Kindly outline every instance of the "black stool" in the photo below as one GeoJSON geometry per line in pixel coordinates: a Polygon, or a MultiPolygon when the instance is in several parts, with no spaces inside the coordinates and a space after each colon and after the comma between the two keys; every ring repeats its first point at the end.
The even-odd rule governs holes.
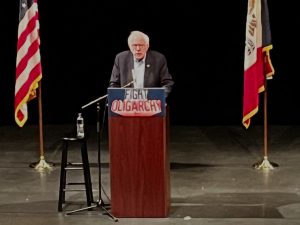
{"type": "Polygon", "coordinates": [[[62,149],[61,170],[60,181],[59,194],[58,207],[58,211],[61,212],[63,208],[63,204],[65,204],[65,192],[72,191],[86,191],[86,196],[87,206],[90,206],[94,202],[93,197],[91,178],[90,171],[88,156],[87,149],[86,138],[82,139],[65,137],[62,140],[64,144],[63,151],[62,149]],[[82,162],[68,162],[68,150],[69,144],[74,142],[80,143],[81,147],[81,154],[82,162]],[[67,172],[73,170],[83,170],[84,182],[66,182],[67,178],[66,179],[67,172]],[[73,185],[83,185],[86,187],[82,189],[72,189],[67,187],[73,185]]]}

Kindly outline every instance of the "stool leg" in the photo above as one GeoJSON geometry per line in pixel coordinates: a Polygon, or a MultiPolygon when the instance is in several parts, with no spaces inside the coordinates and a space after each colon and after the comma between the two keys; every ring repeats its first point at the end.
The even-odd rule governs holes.
{"type": "Polygon", "coordinates": [[[64,146],[62,151],[61,166],[60,182],[59,193],[58,210],[60,213],[62,210],[62,206],[64,202],[65,204],[65,193],[64,189],[66,188],[66,169],[65,169],[67,165],[68,143],[68,141],[65,141],[64,146]]]}
{"type": "Polygon", "coordinates": [[[81,151],[83,166],[84,173],[85,187],[86,191],[87,205],[90,206],[93,201],[93,196],[91,179],[89,162],[88,157],[87,149],[86,140],[82,140],[81,147],[81,151]]]}

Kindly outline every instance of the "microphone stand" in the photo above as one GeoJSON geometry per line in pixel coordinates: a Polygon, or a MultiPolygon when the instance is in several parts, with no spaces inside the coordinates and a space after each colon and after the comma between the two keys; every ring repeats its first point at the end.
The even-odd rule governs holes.
{"type": "MultiPolygon", "coordinates": [[[[66,215],[69,215],[78,212],[91,209],[94,208],[100,208],[107,213],[107,215],[111,217],[115,222],[118,222],[118,218],[117,218],[108,211],[105,207],[106,206],[110,204],[105,204],[103,200],[102,199],[101,190],[102,185],[101,184],[101,171],[100,142],[100,106],[99,101],[101,101],[103,99],[107,98],[108,95],[107,94],[105,95],[100,97],[81,107],[81,109],[84,109],[89,106],[95,103],[97,103],[97,138],[98,158],[97,156],[98,164],[98,181],[99,197],[95,205],[67,212],[66,215]]],[[[121,87],[124,88],[130,86],[135,81],[132,81],[127,84],[121,87]]]]}
{"type": "Polygon", "coordinates": [[[81,107],[81,109],[83,109],[95,103],[97,103],[97,143],[98,155],[97,159],[98,163],[98,185],[99,197],[97,201],[95,202],[96,204],[94,205],[79,209],[67,212],[66,215],[68,215],[85,210],[89,210],[93,208],[100,208],[104,211],[105,211],[107,215],[111,217],[115,222],[118,222],[118,218],[117,218],[110,213],[105,207],[106,206],[110,204],[105,204],[101,196],[102,188],[101,181],[102,183],[101,176],[101,159],[100,154],[101,156],[100,149],[100,105],[99,101],[106,98],[109,95],[105,95],[81,107]]]}
{"type": "MultiPolygon", "coordinates": [[[[88,107],[88,106],[100,101],[101,100],[107,97],[109,95],[107,94],[105,95],[100,97],[81,107],[81,109],[83,109],[87,107],[88,107]]],[[[128,87],[129,86],[135,82],[134,80],[125,85],[120,88],[123,88],[128,87]]]]}

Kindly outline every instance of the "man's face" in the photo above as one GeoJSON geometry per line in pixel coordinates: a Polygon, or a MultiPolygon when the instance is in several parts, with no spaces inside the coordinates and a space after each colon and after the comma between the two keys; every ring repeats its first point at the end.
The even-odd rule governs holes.
{"type": "Polygon", "coordinates": [[[136,59],[142,59],[144,58],[147,51],[149,47],[149,46],[142,37],[137,37],[133,38],[132,42],[129,46],[132,53],[136,59]]]}

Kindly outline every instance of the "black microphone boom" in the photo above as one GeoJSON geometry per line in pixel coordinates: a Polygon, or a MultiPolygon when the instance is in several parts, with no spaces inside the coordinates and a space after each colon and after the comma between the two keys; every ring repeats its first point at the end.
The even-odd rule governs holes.
{"type": "MultiPolygon", "coordinates": [[[[100,97],[96,99],[85,105],[80,108],[83,109],[89,106],[90,105],[91,105],[107,97],[108,95],[107,94],[105,95],[100,97]]],[[[127,84],[121,87],[124,88],[130,86],[133,82],[134,84],[134,81],[132,81],[127,84]]]]}

